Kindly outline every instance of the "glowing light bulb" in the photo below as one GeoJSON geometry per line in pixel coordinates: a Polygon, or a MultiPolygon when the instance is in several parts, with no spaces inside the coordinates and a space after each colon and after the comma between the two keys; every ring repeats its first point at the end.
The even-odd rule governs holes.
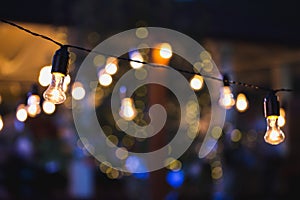
{"type": "Polygon", "coordinates": [[[54,57],[53,57],[51,73],[52,73],[52,80],[48,88],[44,93],[43,95],[44,99],[51,102],[55,104],[59,104],[63,103],[66,99],[66,95],[65,93],[66,89],[64,90],[64,80],[66,75],[67,77],[67,70],[69,59],[69,54],[68,49],[66,46],[62,46],[59,50],[56,51],[54,57]]]}
{"type": "Polygon", "coordinates": [[[56,108],[55,104],[51,102],[47,101],[44,101],[42,106],[43,110],[46,114],[53,114],[56,108]]]}
{"type": "Polygon", "coordinates": [[[233,105],[234,107],[235,101],[233,95],[231,91],[231,88],[229,86],[225,86],[221,89],[220,94],[219,104],[226,109],[230,109],[233,105]]]}
{"type": "Polygon", "coordinates": [[[173,53],[172,52],[172,48],[170,44],[168,43],[159,43],[153,47],[152,54],[152,59],[154,63],[162,65],[168,65],[173,53]]]}
{"type": "Polygon", "coordinates": [[[246,94],[241,93],[239,94],[238,94],[236,103],[236,107],[239,112],[243,112],[247,110],[248,106],[248,101],[245,95],[246,94]]]}
{"type": "Polygon", "coordinates": [[[106,73],[105,70],[101,70],[98,74],[98,78],[99,76],[98,80],[100,84],[100,85],[104,86],[108,86],[112,83],[112,79],[111,75],[106,73]]]}
{"type": "Polygon", "coordinates": [[[75,82],[72,87],[72,97],[76,100],[80,100],[84,98],[85,94],[85,89],[84,89],[82,84],[79,82],[75,82]]]}
{"type": "Polygon", "coordinates": [[[40,105],[40,96],[38,94],[38,87],[35,83],[34,85],[33,83],[31,91],[26,95],[28,95],[27,102],[27,112],[30,117],[34,117],[39,114],[40,114],[41,110],[40,105]]]}
{"type": "Polygon", "coordinates": [[[51,66],[46,66],[44,67],[40,70],[39,75],[38,82],[39,80],[40,85],[45,87],[49,85],[51,82],[51,66]]]}
{"type": "Polygon", "coordinates": [[[278,125],[278,120],[280,112],[279,109],[280,108],[278,99],[274,92],[271,92],[264,100],[264,108],[265,116],[267,120],[267,130],[264,136],[264,141],[270,144],[275,145],[279,144],[284,141],[285,137],[284,133],[282,131],[278,125]]]}
{"type": "Polygon", "coordinates": [[[196,75],[190,80],[190,85],[192,89],[196,90],[200,90],[203,86],[203,80],[202,76],[196,75]]]}
{"type": "Polygon", "coordinates": [[[168,43],[162,43],[160,47],[161,48],[159,54],[160,52],[160,56],[163,58],[168,59],[172,57],[172,48],[170,44],[168,43]]]}
{"type": "Polygon", "coordinates": [[[128,121],[132,120],[133,119],[134,119],[137,114],[137,112],[133,103],[133,100],[130,98],[123,98],[121,103],[121,107],[119,113],[120,116],[124,119],[128,121]]]}
{"type": "Polygon", "coordinates": [[[267,119],[267,130],[265,134],[264,139],[267,143],[274,145],[276,145],[284,141],[285,137],[284,133],[282,131],[278,125],[278,116],[268,116],[267,119]]]}
{"type": "Polygon", "coordinates": [[[27,112],[26,107],[24,104],[20,104],[17,108],[16,115],[17,120],[21,122],[27,121],[26,120],[28,116],[27,112]]]}
{"type": "Polygon", "coordinates": [[[34,117],[38,115],[39,113],[40,115],[41,109],[39,105],[31,105],[27,107],[27,112],[30,117],[34,117]]]}
{"type": "Polygon", "coordinates": [[[285,118],[285,112],[284,108],[280,108],[280,116],[278,118],[278,125],[279,127],[283,127],[284,126],[286,121],[285,118]]]}
{"type": "Polygon", "coordinates": [[[52,73],[52,79],[51,83],[48,88],[44,93],[43,95],[44,99],[51,102],[55,104],[59,104],[63,103],[66,99],[66,95],[63,89],[64,75],[60,73],[52,73]]]}
{"type": "Polygon", "coordinates": [[[32,105],[27,107],[27,112],[30,117],[34,117],[38,115],[39,113],[40,115],[41,110],[39,105],[32,105]]]}
{"type": "Polygon", "coordinates": [[[139,62],[137,62],[131,61],[130,64],[133,69],[138,69],[142,67],[143,67],[143,63],[139,63],[144,61],[144,60],[142,56],[139,52],[140,51],[134,51],[129,54],[130,58],[131,59],[137,61],[141,61],[139,62]]]}
{"type": "Polygon", "coordinates": [[[70,75],[66,75],[68,76],[65,76],[63,84],[63,90],[65,93],[68,89],[68,87],[71,81],[71,79],[70,75]]]}
{"type": "Polygon", "coordinates": [[[4,125],[4,124],[1,114],[0,116],[0,131],[3,129],[4,125]]]}
{"type": "Polygon", "coordinates": [[[41,110],[40,105],[40,97],[38,95],[34,94],[30,96],[29,97],[27,101],[27,112],[30,117],[34,117],[39,114],[40,114],[41,110]]]}
{"type": "Polygon", "coordinates": [[[112,57],[111,57],[107,59],[105,69],[106,73],[110,75],[113,75],[117,72],[118,68],[117,63],[117,59],[112,57]]]}

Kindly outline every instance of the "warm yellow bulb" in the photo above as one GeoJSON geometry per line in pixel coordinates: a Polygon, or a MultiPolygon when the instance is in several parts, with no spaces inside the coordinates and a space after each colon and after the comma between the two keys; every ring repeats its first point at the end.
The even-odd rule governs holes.
{"type": "Polygon", "coordinates": [[[68,75],[64,77],[63,87],[63,91],[65,92],[69,89],[68,88],[69,83],[70,85],[71,79],[70,75],[68,75]]]}
{"type": "Polygon", "coordinates": [[[167,59],[171,58],[172,56],[172,48],[170,44],[168,43],[162,43],[160,47],[160,52],[159,52],[161,57],[167,59]]]}
{"type": "Polygon", "coordinates": [[[21,122],[27,121],[26,120],[28,116],[27,112],[26,107],[24,104],[20,104],[17,109],[16,114],[17,121],[18,120],[21,122]]]}
{"type": "Polygon", "coordinates": [[[99,77],[98,80],[100,84],[100,85],[104,86],[108,86],[112,83],[112,79],[111,75],[107,74],[105,71],[101,70],[99,73],[99,77]]]}
{"type": "Polygon", "coordinates": [[[4,125],[4,124],[1,114],[0,116],[0,131],[3,129],[4,125]]]}
{"type": "Polygon", "coordinates": [[[84,98],[85,94],[85,89],[84,89],[82,84],[80,82],[76,82],[73,84],[72,91],[72,97],[76,100],[80,100],[84,98]]]}
{"type": "Polygon", "coordinates": [[[243,93],[239,93],[241,94],[238,94],[236,103],[236,107],[239,112],[243,112],[247,110],[248,106],[248,101],[246,97],[243,93]]]}
{"type": "Polygon", "coordinates": [[[283,127],[284,126],[286,122],[285,117],[285,110],[282,108],[280,108],[280,115],[278,119],[278,125],[279,127],[283,127]]]}
{"type": "Polygon", "coordinates": [[[118,68],[116,64],[112,63],[109,64],[105,66],[105,71],[106,69],[107,74],[113,75],[117,72],[118,68]]]}
{"type": "Polygon", "coordinates": [[[267,130],[264,137],[265,141],[270,144],[275,145],[279,144],[284,141],[285,137],[284,133],[282,131],[278,125],[278,116],[272,115],[267,117],[267,130]]]}
{"type": "Polygon", "coordinates": [[[135,61],[131,61],[130,64],[133,69],[138,69],[142,67],[143,65],[143,63],[139,63],[144,61],[144,60],[141,54],[137,51],[136,51],[131,54],[130,55],[130,59],[135,60],[135,61]],[[134,62],[136,61],[140,61],[141,62],[134,62]]]}
{"type": "Polygon", "coordinates": [[[233,95],[229,86],[224,86],[221,90],[220,95],[219,104],[226,109],[230,109],[235,103],[235,101],[233,95]]]}
{"type": "Polygon", "coordinates": [[[51,82],[52,75],[51,74],[51,70],[52,66],[46,66],[44,67],[40,70],[40,71],[38,80],[40,84],[40,85],[45,87],[49,85],[51,82]]]}
{"type": "Polygon", "coordinates": [[[133,103],[133,100],[130,98],[124,98],[123,100],[122,98],[121,107],[119,113],[120,116],[124,119],[129,121],[133,119],[134,119],[137,114],[137,112],[133,103]]]}
{"type": "Polygon", "coordinates": [[[46,114],[50,114],[54,113],[54,112],[56,108],[55,104],[51,102],[48,101],[44,101],[42,106],[43,110],[46,114]]]}
{"type": "Polygon", "coordinates": [[[34,94],[30,96],[29,96],[27,100],[27,112],[30,117],[34,117],[39,114],[40,114],[41,110],[40,105],[40,97],[38,95],[34,94]]]}
{"type": "Polygon", "coordinates": [[[51,102],[55,104],[59,104],[63,103],[66,99],[66,95],[63,89],[64,78],[65,78],[64,74],[58,73],[53,73],[52,75],[52,79],[51,83],[48,88],[44,93],[43,95],[44,99],[51,102]]]}
{"type": "Polygon", "coordinates": [[[113,57],[109,57],[106,62],[105,71],[106,73],[110,75],[113,75],[117,72],[118,68],[117,63],[117,59],[113,57]]]}
{"type": "Polygon", "coordinates": [[[41,110],[41,109],[39,104],[34,104],[36,105],[28,105],[27,108],[27,112],[30,117],[34,117],[39,114],[40,114],[41,110]]]}
{"type": "Polygon", "coordinates": [[[190,85],[192,89],[196,90],[200,90],[203,86],[203,80],[202,76],[196,75],[190,80],[190,85]]]}

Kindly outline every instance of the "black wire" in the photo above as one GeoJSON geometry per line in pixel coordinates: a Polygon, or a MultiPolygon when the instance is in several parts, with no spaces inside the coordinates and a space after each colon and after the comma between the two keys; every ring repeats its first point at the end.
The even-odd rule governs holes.
{"type": "Polygon", "coordinates": [[[115,56],[116,55],[111,55],[89,49],[83,47],[72,45],[65,45],[49,37],[32,31],[14,23],[3,19],[0,19],[1,22],[8,24],[26,32],[34,36],[43,38],[44,39],[52,42],[61,47],[64,46],[84,51],[91,53],[101,54],[108,57],[112,57],[118,59],[118,60],[122,60],[139,63],[148,65],[152,67],[158,67],[166,69],[173,69],[179,72],[194,75],[199,75],[205,78],[207,78],[218,81],[226,82],[230,84],[230,85],[234,85],[241,86],[258,90],[260,90],[272,92],[292,92],[293,90],[284,88],[275,90],[268,88],[251,84],[236,81],[232,80],[225,80],[220,78],[214,77],[200,73],[198,73],[169,66],[156,64],[154,63],[150,63],[143,61],[136,60],[128,58],[115,56]]]}
{"type": "Polygon", "coordinates": [[[40,34],[37,33],[23,27],[12,22],[2,19],[0,19],[1,22],[8,24],[15,27],[28,33],[34,36],[43,38],[44,39],[52,42],[58,45],[58,46],[62,46],[64,45],[47,36],[40,34]]]}

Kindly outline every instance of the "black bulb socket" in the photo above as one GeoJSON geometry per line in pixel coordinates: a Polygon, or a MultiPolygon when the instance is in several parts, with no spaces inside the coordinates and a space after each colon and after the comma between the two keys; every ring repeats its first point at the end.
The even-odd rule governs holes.
{"type": "Polygon", "coordinates": [[[52,64],[51,74],[52,73],[60,73],[65,75],[66,76],[68,72],[68,68],[69,56],[68,47],[66,46],[62,46],[61,48],[56,51],[53,57],[52,64]]]}
{"type": "Polygon", "coordinates": [[[223,77],[223,82],[224,86],[230,86],[229,81],[229,76],[226,74],[224,74],[223,77]]]}
{"type": "Polygon", "coordinates": [[[276,97],[275,92],[270,92],[267,97],[264,98],[264,110],[265,118],[267,118],[269,116],[279,116],[280,114],[280,103],[277,96],[276,97]]]}

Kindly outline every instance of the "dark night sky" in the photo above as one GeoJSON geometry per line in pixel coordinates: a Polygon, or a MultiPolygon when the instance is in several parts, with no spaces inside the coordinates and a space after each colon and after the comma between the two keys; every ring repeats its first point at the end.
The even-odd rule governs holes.
{"type": "Polygon", "coordinates": [[[47,23],[52,24],[75,25],[84,21],[89,22],[92,16],[97,19],[97,23],[102,24],[102,29],[109,29],[117,31],[127,28],[133,28],[139,20],[144,20],[150,26],[159,26],[187,32],[197,37],[208,36],[212,36],[220,38],[238,39],[259,42],[261,41],[296,46],[300,46],[300,33],[299,18],[300,20],[299,3],[295,0],[278,1],[268,0],[229,0],[225,1],[217,0],[170,0],[160,1],[156,0],[112,1],[102,1],[90,0],[86,1],[74,0],[66,0],[62,1],[54,0],[43,1],[33,0],[21,1],[15,0],[6,1],[0,8],[1,17],[12,20],[21,21],[47,23]]]}

